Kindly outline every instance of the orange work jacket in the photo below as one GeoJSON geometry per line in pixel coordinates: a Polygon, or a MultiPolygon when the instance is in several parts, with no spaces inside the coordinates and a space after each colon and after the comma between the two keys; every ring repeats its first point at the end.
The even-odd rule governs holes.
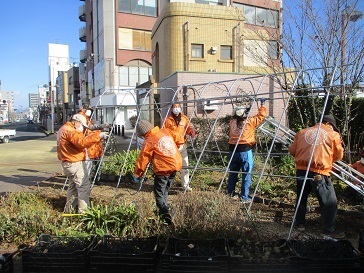
{"type": "Polygon", "coordinates": [[[190,123],[189,118],[185,115],[181,113],[181,119],[179,123],[177,124],[173,116],[173,114],[169,114],[166,119],[163,127],[168,129],[172,132],[182,135],[184,140],[182,144],[186,143],[187,136],[192,134],[194,130],[193,126],[190,123]]]}
{"type": "MultiPolygon", "coordinates": [[[[87,154],[88,158],[93,159],[97,159],[101,157],[103,152],[103,148],[102,141],[99,141],[94,144],[87,149],[87,154]]],[[[91,127],[92,123],[91,125],[90,117],[86,115],[86,109],[82,109],[77,113],[83,115],[86,119],[86,121],[87,125],[91,127]]],[[[93,132],[89,129],[86,129],[85,135],[87,135],[91,132],[93,132]]],[[[101,133],[101,130],[96,131],[95,129],[95,132],[101,133]]]]}
{"type": "Polygon", "coordinates": [[[352,164],[349,164],[350,167],[356,170],[362,174],[364,174],[364,166],[361,162],[360,160],[352,164]]]}
{"type": "Polygon", "coordinates": [[[241,144],[248,144],[252,146],[256,143],[255,135],[255,131],[256,127],[262,123],[267,113],[266,108],[264,105],[259,108],[259,110],[258,114],[252,117],[248,117],[244,122],[246,124],[242,124],[242,128],[237,128],[237,123],[235,118],[230,121],[230,126],[229,124],[230,129],[229,138],[229,144],[234,144],[232,145],[241,144]],[[244,127],[244,130],[241,134],[241,131],[244,127]]]}
{"type": "Polygon", "coordinates": [[[71,122],[66,122],[59,130],[57,134],[57,148],[58,160],[68,162],[74,163],[73,162],[83,161],[86,159],[86,155],[85,148],[88,148],[94,144],[100,141],[100,131],[93,131],[85,137],[83,133],[76,130],[71,122]]]}
{"type": "Polygon", "coordinates": [[[308,166],[310,171],[324,175],[329,176],[333,163],[343,158],[343,148],[340,134],[333,130],[331,126],[325,124],[321,124],[316,146],[314,147],[316,135],[318,130],[319,123],[315,125],[315,126],[303,129],[295,134],[293,143],[289,146],[289,152],[294,158],[296,169],[301,170],[307,170],[308,166]],[[313,156],[310,167],[308,165],[312,151],[313,147],[314,149],[313,156]]]}
{"type": "Polygon", "coordinates": [[[156,175],[167,175],[171,173],[176,171],[180,171],[182,167],[182,158],[179,150],[175,142],[176,140],[170,135],[169,130],[165,129],[161,129],[157,126],[146,133],[142,148],[136,162],[134,173],[136,177],[141,177],[145,171],[147,166],[150,161],[153,165],[153,170],[156,175]]]}

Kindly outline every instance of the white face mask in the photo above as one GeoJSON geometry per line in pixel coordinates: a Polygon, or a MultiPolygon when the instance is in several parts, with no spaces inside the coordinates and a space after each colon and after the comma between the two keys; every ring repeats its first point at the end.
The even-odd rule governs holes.
{"type": "Polygon", "coordinates": [[[364,165],[364,158],[360,158],[362,159],[360,160],[363,165],[364,165]]]}
{"type": "Polygon", "coordinates": [[[181,113],[181,108],[173,108],[172,110],[173,114],[178,115],[181,113]]]}

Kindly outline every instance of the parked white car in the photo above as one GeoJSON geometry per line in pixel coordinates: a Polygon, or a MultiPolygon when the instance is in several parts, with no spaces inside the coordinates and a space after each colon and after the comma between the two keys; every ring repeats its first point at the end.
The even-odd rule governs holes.
{"type": "Polygon", "coordinates": [[[12,137],[16,135],[16,130],[14,129],[0,129],[0,139],[2,143],[8,143],[11,136],[12,137]]]}

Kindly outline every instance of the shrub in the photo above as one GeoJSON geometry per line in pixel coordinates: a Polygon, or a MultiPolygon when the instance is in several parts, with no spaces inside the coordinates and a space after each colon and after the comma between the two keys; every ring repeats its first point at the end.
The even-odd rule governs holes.
{"type": "Polygon", "coordinates": [[[50,209],[50,206],[46,199],[42,198],[39,194],[26,192],[14,192],[0,198],[0,241],[19,244],[34,241],[40,233],[46,233],[55,234],[61,224],[61,220],[58,213],[50,209]]]}

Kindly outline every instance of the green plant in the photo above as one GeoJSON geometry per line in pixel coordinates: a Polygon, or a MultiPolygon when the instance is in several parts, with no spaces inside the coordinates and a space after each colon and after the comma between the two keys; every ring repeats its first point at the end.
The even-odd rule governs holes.
{"type": "Polygon", "coordinates": [[[277,175],[291,176],[295,176],[295,168],[294,159],[292,156],[288,155],[281,155],[281,156],[273,158],[272,161],[273,159],[272,165],[274,166],[273,169],[273,173],[277,175]]]}
{"type": "Polygon", "coordinates": [[[132,174],[134,170],[135,166],[135,163],[139,154],[139,150],[132,150],[128,151],[124,151],[121,153],[116,153],[111,156],[107,157],[105,161],[102,162],[102,172],[104,173],[117,175],[121,174],[122,175],[132,174]]]}
{"type": "Polygon", "coordinates": [[[17,243],[22,243],[36,240],[37,234],[46,233],[55,233],[58,228],[61,224],[61,220],[56,212],[49,209],[49,203],[37,193],[21,192],[14,192],[0,198],[0,241],[3,241],[17,243]]]}
{"type": "Polygon", "coordinates": [[[126,204],[120,204],[115,206],[111,206],[100,204],[95,205],[92,203],[90,208],[86,210],[86,211],[80,218],[81,223],[78,225],[78,229],[84,230],[90,234],[96,234],[101,236],[107,234],[117,236],[125,236],[129,229],[131,229],[138,216],[137,215],[134,204],[124,205],[126,204]]]}

